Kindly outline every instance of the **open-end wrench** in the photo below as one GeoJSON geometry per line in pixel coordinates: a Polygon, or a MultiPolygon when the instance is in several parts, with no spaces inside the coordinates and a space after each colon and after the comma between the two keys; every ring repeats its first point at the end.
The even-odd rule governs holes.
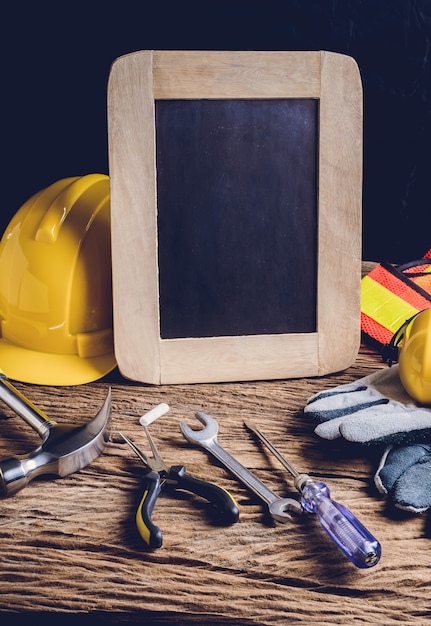
{"type": "Polygon", "coordinates": [[[218,443],[217,436],[219,428],[217,421],[208,415],[202,412],[196,412],[196,417],[205,427],[198,431],[193,430],[182,421],[180,427],[183,435],[189,442],[200,446],[207,450],[256,495],[267,504],[271,516],[278,521],[283,522],[289,521],[301,514],[303,510],[301,504],[296,500],[292,498],[282,498],[278,496],[270,489],[263,484],[260,480],[233,457],[218,443]]]}

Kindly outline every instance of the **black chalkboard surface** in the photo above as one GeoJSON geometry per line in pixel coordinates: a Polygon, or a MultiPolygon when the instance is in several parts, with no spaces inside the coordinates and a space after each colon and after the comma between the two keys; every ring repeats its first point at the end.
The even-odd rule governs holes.
{"type": "Polygon", "coordinates": [[[111,191],[112,260],[115,354],[120,371],[126,378],[152,384],[198,383],[317,376],[344,369],[353,363],[360,345],[361,211],[362,174],[362,90],[357,64],[349,57],[328,52],[257,52],[144,50],[117,58],[111,69],[108,86],[108,138],[111,191]]]}
{"type": "Polygon", "coordinates": [[[156,121],[160,319],[162,338],[227,336],[316,331],[317,161],[317,101],[312,99],[280,99],[271,100],[157,100],[155,114],[156,121]],[[305,242],[301,247],[292,246],[292,240],[305,242]]]}

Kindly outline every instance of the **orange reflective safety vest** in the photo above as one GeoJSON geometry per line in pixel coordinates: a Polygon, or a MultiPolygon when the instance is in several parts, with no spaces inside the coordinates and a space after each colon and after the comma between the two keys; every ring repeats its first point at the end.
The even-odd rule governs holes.
{"type": "Polygon", "coordinates": [[[393,337],[406,321],[422,310],[431,308],[431,248],[421,259],[401,265],[394,265],[384,262],[378,265],[361,280],[361,328],[363,341],[380,350],[386,345],[390,343],[393,337]]]}

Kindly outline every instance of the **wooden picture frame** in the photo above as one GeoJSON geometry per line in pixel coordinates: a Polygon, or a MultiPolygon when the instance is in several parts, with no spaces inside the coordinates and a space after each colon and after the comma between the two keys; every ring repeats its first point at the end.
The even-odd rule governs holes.
{"type": "MultiPolygon", "coordinates": [[[[160,51],[144,50],[120,57],[113,62],[108,83],[108,141],[111,190],[112,261],[115,353],[120,371],[128,379],[151,384],[171,384],[276,379],[324,375],[345,369],[355,361],[360,345],[361,212],[362,200],[362,85],[357,65],[351,57],[329,52],[282,52],[160,51]],[[253,332],[253,323],[245,333],[241,332],[241,318],[231,334],[216,333],[212,336],[195,336],[174,328],[162,333],[164,313],[163,273],[169,273],[162,264],[163,258],[174,268],[169,239],[158,241],[162,231],[161,215],[169,211],[168,204],[161,209],[164,188],[171,180],[156,168],[161,161],[158,141],[163,139],[169,147],[170,131],[157,126],[156,112],[175,110],[196,111],[207,110],[205,102],[271,103],[286,102],[285,111],[291,111],[289,101],[315,103],[317,112],[315,141],[310,152],[310,164],[316,157],[315,201],[315,230],[310,242],[308,230],[313,218],[304,218],[306,236],[294,232],[285,249],[309,250],[315,270],[310,283],[298,277],[292,299],[306,291],[315,305],[315,326],[301,330],[285,328],[278,332],[253,332]]],[[[201,126],[193,126],[188,134],[198,141],[201,126]]],[[[257,242],[259,233],[253,234],[253,224],[249,227],[252,241],[257,242]]],[[[299,318],[308,306],[298,304],[299,318]]],[[[189,171],[196,182],[200,171],[189,171]]],[[[194,187],[189,180],[186,194],[194,187]]],[[[234,105],[233,109],[242,111],[242,105],[234,105]]],[[[273,269],[282,265],[279,258],[273,269]]],[[[225,133],[223,146],[230,136],[225,133]]],[[[209,255],[213,246],[207,245],[209,255]]]]}

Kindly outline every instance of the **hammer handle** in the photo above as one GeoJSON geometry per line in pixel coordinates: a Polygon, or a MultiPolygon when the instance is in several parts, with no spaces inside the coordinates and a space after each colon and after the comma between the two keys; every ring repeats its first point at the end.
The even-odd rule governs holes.
{"type": "Polygon", "coordinates": [[[45,414],[32,403],[19,391],[14,387],[0,369],[0,399],[16,413],[21,417],[43,438],[48,434],[50,426],[54,424],[45,414]]]}

